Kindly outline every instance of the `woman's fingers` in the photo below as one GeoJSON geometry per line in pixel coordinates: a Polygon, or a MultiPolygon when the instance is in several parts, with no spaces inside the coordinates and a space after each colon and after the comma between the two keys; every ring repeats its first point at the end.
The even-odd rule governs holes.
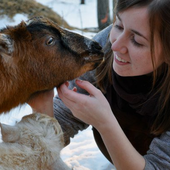
{"type": "Polygon", "coordinates": [[[58,94],[61,99],[64,100],[64,101],[69,99],[70,101],[74,102],[74,100],[75,96],[74,98],[75,94],[74,95],[75,91],[69,90],[67,84],[66,85],[65,83],[61,85],[58,89],[58,94]]]}
{"type": "Polygon", "coordinates": [[[91,96],[95,96],[98,95],[98,94],[100,90],[98,89],[90,83],[90,82],[77,79],[76,82],[77,85],[81,88],[87,91],[91,96]]]}
{"type": "MultiPolygon", "coordinates": [[[[72,90],[68,89],[67,84],[62,84],[58,89],[58,94],[61,99],[65,104],[68,107],[70,107],[70,109],[77,106],[77,105],[81,106],[88,102],[92,96],[90,94],[90,96],[88,95],[77,93],[77,88],[73,88],[72,90]]],[[[90,85],[88,83],[84,83],[84,85],[80,85],[81,87],[85,89],[88,89],[88,92],[90,87],[88,88],[84,87],[85,84],[85,86],[88,85],[86,86],[90,85]]],[[[77,84],[78,85],[79,87],[79,84],[77,84]]],[[[80,83],[82,83],[81,81],[80,83]]]]}
{"type": "MultiPolygon", "coordinates": [[[[75,87],[71,90],[68,89],[68,82],[63,84],[58,88],[58,93],[60,98],[64,100],[64,99],[66,100],[67,99],[71,101],[76,103],[78,101],[83,101],[88,99],[86,98],[90,96],[88,96],[84,94],[76,93],[77,92],[77,88],[75,87]]],[[[99,90],[90,83],[88,81],[76,80],[76,84],[81,88],[87,91],[90,95],[91,96],[89,97],[94,97],[98,95],[100,90],[99,90]]]]}
{"type": "Polygon", "coordinates": [[[112,112],[109,110],[111,110],[109,105],[103,94],[102,94],[100,90],[99,90],[90,83],[86,81],[78,80],[76,80],[76,84],[81,88],[87,91],[90,95],[81,94],[76,92],[76,88],[71,89],[73,90],[68,89],[68,84],[62,84],[58,89],[58,94],[61,99],[64,103],[72,112],[74,116],[85,122],[89,124],[91,124],[97,127],[98,125],[99,124],[105,120],[104,118],[106,115],[106,114],[112,112]]]}

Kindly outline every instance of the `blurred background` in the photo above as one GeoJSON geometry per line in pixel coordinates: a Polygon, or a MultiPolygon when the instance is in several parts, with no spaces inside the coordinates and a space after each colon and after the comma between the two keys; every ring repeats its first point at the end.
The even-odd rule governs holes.
{"type": "Polygon", "coordinates": [[[85,30],[89,28],[89,31],[94,30],[98,31],[104,28],[110,24],[112,23],[113,17],[113,9],[115,5],[115,0],[90,0],[92,1],[86,0],[0,0],[0,16],[1,18],[5,16],[6,16],[13,20],[16,14],[23,14],[29,18],[42,15],[48,17],[59,24],[60,25],[69,29],[75,29],[76,26],[72,22],[67,20],[68,15],[72,15],[76,11],[78,11],[77,15],[78,13],[77,19],[80,25],[77,27],[80,29],[85,30]],[[84,22],[86,22],[83,17],[83,6],[87,6],[88,4],[88,11],[92,14],[89,19],[90,20],[94,17],[93,15],[95,15],[97,24],[94,28],[93,25],[85,26],[84,27],[84,22]]]}

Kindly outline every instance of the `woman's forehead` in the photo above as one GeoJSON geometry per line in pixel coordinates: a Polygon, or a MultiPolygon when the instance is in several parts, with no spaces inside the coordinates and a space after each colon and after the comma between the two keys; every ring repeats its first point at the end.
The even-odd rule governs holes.
{"type": "Polygon", "coordinates": [[[117,13],[116,19],[121,21],[124,27],[128,28],[126,29],[135,30],[133,31],[138,32],[145,37],[147,38],[145,39],[149,39],[150,35],[150,31],[149,18],[148,11],[146,7],[138,8],[136,8],[132,7],[128,9],[121,12],[117,13]]]}

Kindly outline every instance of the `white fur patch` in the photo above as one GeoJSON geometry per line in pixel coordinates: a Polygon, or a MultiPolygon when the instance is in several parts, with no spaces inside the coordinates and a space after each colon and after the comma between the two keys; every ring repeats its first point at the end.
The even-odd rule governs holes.
{"type": "MultiPolygon", "coordinates": [[[[10,54],[14,51],[14,47],[13,42],[8,35],[4,34],[0,34],[0,42],[1,40],[4,44],[5,46],[6,44],[7,49],[6,53],[10,54]]],[[[2,49],[1,45],[0,48],[2,49]]]]}
{"type": "Polygon", "coordinates": [[[26,25],[27,26],[31,24],[33,20],[29,19],[31,20],[24,21],[26,25]]]}
{"type": "Polygon", "coordinates": [[[12,63],[11,58],[12,60],[12,54],[14,50],[14,41],[9,37],[11,36],[1,33],[0,36],[0,54],[3,58],[3,60],[4,62],[10,64],[8,63],[12,63]]]}

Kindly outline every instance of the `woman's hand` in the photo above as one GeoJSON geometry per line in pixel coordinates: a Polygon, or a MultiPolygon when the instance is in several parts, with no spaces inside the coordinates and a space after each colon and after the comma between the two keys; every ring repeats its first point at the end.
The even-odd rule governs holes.
{"type": "Polygon", "coordinates": [[[90,95],[78,94],[75,88],[71,90],[67,89],[68,83],[63,84],[58,88],[58,92],[59,96],[65,104],[72,112],[75,116],[85,122],[94,126],[99,132],[111,157],[113,162],[117,169],[131,169],[129,170],[138,169],[144,169],[145,163],[144,159],[134,148],[125,135],[115,117],[112,112],[109,104],[105,98],[101,91],[94,87],[93,85],[86,81],[77,80],[76,83],[78,86],[86,90],[90,95]],[[135,157],[135,161],[133,161],[134,159],[135,157]]]}
{"type": "Polygon", "coordinates": [[[33,111],[33,112],[37,112],[46,114],[52,117],[53,117],[53,104],[54,90],[48,90],[50,91],[46,91],[38,93],[32,97],[31,98],[27,103],[29,104],[33,111]]]}
{"type": "Polygon", "coordinates": [[[68,108],[72,111],[73,115],[83,121],[88,124],[90,124],[97,128],[98,128],[102,125],[103,125],[108,121],[110,116],[113,116],[111,109],[109,104],[100,90],[99,90],[90,83],[86,81],[78,80],[76,80],[76,84],[81,88],[86,90],[89,94],[90,95],[86,95],[77,93],[75,88],[72,90],[67,89],[68,83],[66,83],[62,85],[58,88],[58,94],[61,99],[68,108]]]}

